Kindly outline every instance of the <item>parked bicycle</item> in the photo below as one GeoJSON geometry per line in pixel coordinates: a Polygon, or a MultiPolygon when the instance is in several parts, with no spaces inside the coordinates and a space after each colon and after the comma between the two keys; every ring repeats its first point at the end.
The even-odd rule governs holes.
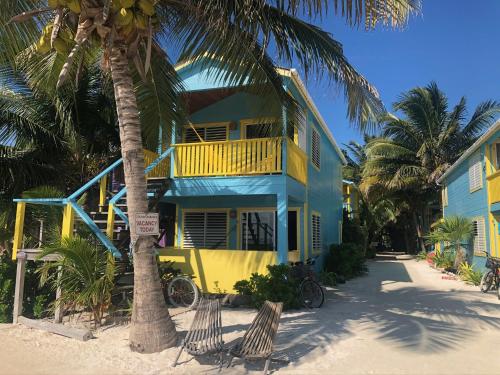
{"type": "Polygon", "coordinates": [[[200,292],[198,288],[194,282],[190,277],[186,276],[176,276],[168,283],[167,292],[168,298],[170,303],[175,306],[178,307],[194,308],[198,304],[200,296],[200,292]]]}
{"type": "Polygon", "coordinates": [[[481,279],[480,288],[483,293],[487,293],[491,289],[497,289],[498,298],[500,299],[500,258],[492,257],[489,253],[485,252],[486,256],[486,262],[485,267],[490,269],[484,273],[481,279]]]}
{"type": "Polygon", "coordinates": [[[320,308],[324,302],[324,293],[320,284],[315,280],[315,276],[312,267],[315,262],[315,258],[308,258],[305,264],[302,262],[291,263],[291,272],[290,276],[294,278],[300,282],[298,289],[298,292],[304,306],[308,308],[320,308]]]}

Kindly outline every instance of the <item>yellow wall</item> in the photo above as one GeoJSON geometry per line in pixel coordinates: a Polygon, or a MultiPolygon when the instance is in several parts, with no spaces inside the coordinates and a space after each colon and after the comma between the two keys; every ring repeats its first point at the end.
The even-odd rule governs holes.
{"type": "MultiPolygon", "coordinates": [[[[277,252],[265,251],[219,250],[193,249],[166,248],[160,250],[160,261],[171,261],[175,262],[174,268],[181,269],[183,273],[189,274],[194,276],[194,281],[203,292],[223,292],[234,293],[233,286],[236,281],[250,278],[251,274],[257,272],[263,274],[267,273],[266,266],[270,264],[277,264],[277,252]]],[[[300,256],[298,251],[289,253],[290,262],[297,260],[300,256]]]]}

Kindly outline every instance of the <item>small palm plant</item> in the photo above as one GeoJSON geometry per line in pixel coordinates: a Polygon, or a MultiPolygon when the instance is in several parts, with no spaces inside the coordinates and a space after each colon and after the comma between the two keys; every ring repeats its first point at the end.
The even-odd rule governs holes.
{"type": "Polygon", "coordinates": [[[104,314],[110,305],[116,270],[114,259],[110,253],[96,245],[78,236],[71,238],[63,238],[61,243],[49,246],[44,249],[40,257],[56,254],[60,256],[57,261],[44,263],[38,270],[41,285],[49,284],[54,290],[61,288],[61,297],[56,301],[57,305],[64,306],[71,309],[82,308],[91,310],[96,327],[100,325],[104,314]]]}
{"type": "Polygon", "coordinates": [[[462,244],[470,241],[473,234],[473,226],[471,221],[467,218],[459,216],[451,216],[446,218],[441,222],[435,226],[434,230],[427,236],[428,242],[435,243],[444,242],[446,245],[444,251],[455,250],[454,268],[458,269],[461,264],[465,262],[465,254],[463,250],[462,244]]]}

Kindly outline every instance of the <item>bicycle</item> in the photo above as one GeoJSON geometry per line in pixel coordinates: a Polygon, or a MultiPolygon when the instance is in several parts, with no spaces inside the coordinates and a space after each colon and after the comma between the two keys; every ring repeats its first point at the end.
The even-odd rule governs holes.
{"type": "Polygon", "coordinates": [[[168,283],[167,292],[168,298],[170,303],[176,307],[195,308],[199,302],[200,294],[199,289],[191,278],[187,276],[176,276],[168,283]]]}
{"type": "Polygon", "coordinates": [[[300,282],[298,289],[298,292],[304,306],[308,308],[320,308],[324,302],[324,293],[320,284],[315,280],[315,276],[312,267],[315,262],[315,258],[308,258],[305,264],[302,262],[291,262],[291,269],[290,276],[300,282]]]}
{"type": "Polygon", "coordinates": [[[500,258],[493,257],[486,252],[485,253],[487,258],[486,262],[485,267],[489,269],[489,271],[485,272],[482,277],[480,285],[480,289],[483,293],[487,293],[491,289],[497,289],[498,298],[500,299],[500,258]]]}

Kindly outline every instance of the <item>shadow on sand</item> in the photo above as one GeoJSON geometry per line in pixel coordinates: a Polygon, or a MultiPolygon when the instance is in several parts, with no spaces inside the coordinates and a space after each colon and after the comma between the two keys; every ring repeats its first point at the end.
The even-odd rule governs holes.
{"type": "MultiPolygon", "coordinates": [[[[336,290],[327,290],[324,308],[313,310],[292,311],[283,314],[280,323],[280,327],[276,341],[277,356],[286,355],[291,362],[296,362],[312,351],[323,350],[334,345],[344,339],[354,335],[354,331],[367,330],[375,336],[375,340],[381,340],[387,343],[389,350],[406,350],[424,354],[433,352],[450,350],[464,343],[466,339],[480,334],[481,330],[488,328],[500,329],[500,318],[490,315],[489,312],[498,314],[498,304],[478,298],[480,292],[461,291],[441,291],[421,287],[414,284],[403,263],[386,260],[372,263],[369,275],[352,281],[336,290]]],[[[249,325],[240,324],[224,327],[224,333],[245,331],[249,325]]],[[[263,363],[255,364],[244,363],[245,370],[262,370],[263,363]]],[[[270,368],[274,370],[287,365],[275,363],[270,368]]],[[[236,367],[241,367],[241,361],[234,361],[236,367]]]]}

